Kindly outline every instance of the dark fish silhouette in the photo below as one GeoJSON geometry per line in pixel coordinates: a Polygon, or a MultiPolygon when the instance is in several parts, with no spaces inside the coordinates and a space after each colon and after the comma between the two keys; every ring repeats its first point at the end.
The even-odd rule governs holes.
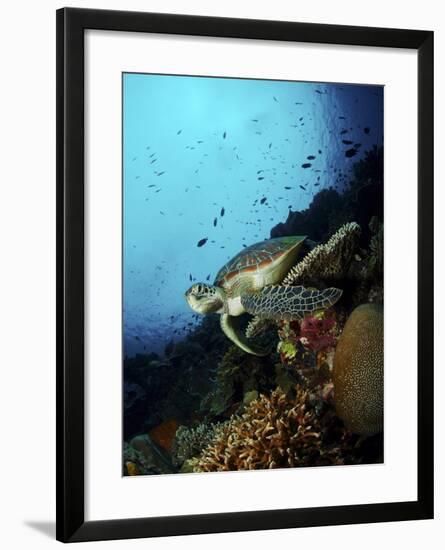
{"type": "Polygon", "coordinates": [[[303,185],[299,185],[299,186],[302,190],[306,190],[306,189],[303,185]]]}
{"type": "Polygon", "coordinates": [[[226,139],[227,133],[225,130],[223,134],[223,139],[226,139]]]}
{"type": "Polygon", "coordinates": [[[312,166],[312,164],[310,163],[305,163],[300,166],[305,169],[306,169],[312,166]]]}
{"type": "Polygon", "coordinates": [[[208,276],[207,274],[206,280],[209,281],[211,276],[210,273],[208,276]]]}
{"type": "Polygon", "coordinates": [[[318,154],[322,154],[322,152],[319,148],[318,153],[318,154]]]}
{"type": "Polygon", "coordinates": [[[223,217],[225,213],[225,209],[223,206],[221,209],[220,216],[223,217]]]}
{"type": "Polygon", "coordinates": [[[177,135],[181,134],[182,130],[183,129],[181,129],[177,131],[177,135]]]}
{"type": "Polygon", "coordinates": [[[150,163],[150,164],[154,164],[152,163],[156,162],[157,159],[153,159],[150,163]]]}
{"type": "Polygon", "coordinates": [[[348,130],[345,129],[341,131],[340,134],[340,135],[344,135],[344,134],[348,133],[348,130]]]}
{"type": "Polygon", "coordinates": [[[277,102],[278,101],[276,97],[274,95],[273,97],[274,101],[277,102]]]}
{"type": "Polygon", "coordinates": [[[256,122],[258,122],[258,119],[251,119],[251,121],[256,122]]]}
{"type": "Polygon", "coordinates": [[[148,188],[152,188],[156,186],[155,184],[152,184],[148,186],[148,188]]]}
{"type": "Polygon", "coordinates": [[[164,174],[165,173],[163,170],[162,172],[158,172],[157,175],[158,176],[160,176],[164,174]]]}
{"type": "Polygon", "coordinates": [[[204,238],[200,240],[199,240],[197,244],[197,247],[201,247],[205,245],[208,239],[209,238],[204,238]]]}
{"type": "Polygon", "coordinates": [[[272,146],[272,143],[269,143],[269,150],[272,146]]]}
{"type": "Polygon", "coordinates": [[[193,279],[192,275],[190,273],[189,275],[189,280],[192,281],[193,279]]]}
{"type": "Polygon", "coordinates": [[[316,157],[314,155],[310,155],[306,157],[308,158],[306,159],[310,160],[314,160],[316,157]]]}
{"type": "Polygon", "coordinates": [[[303,103],[301,102],[295,102],[295,105],[303,105],[303,103]]]}
{"type": "Polygon", "coordinates": [[[353,142],[354,141],[346,140],[342,140],[342,143],[348,145],[352,144],[353,142]]]}
{"type": "Polygon", "coordinates": [[[369,127],[365,127],[363,130],[365,134],[369,134],[370,133],[370,129],[369,127]]]}
{"type": "Polygon", "coordinates": [[[263,180],[265,178],[261,176],[257,178],[259,180],[263,180]]]}
{"type": "Polygon", "coordinates": [[[289,186],[285,186],[284,189],[289,190],[293,188],[289,186]]]}
{"type": "Polygon", "coordinates": [[[264,204],[267,200],[267,197],[263,197],[260,201],[260,204],[264,204]]]}
{"type": "Polygon", "coordinates": [[[345,117],[344,116],[340,116],[337,118],[344,120],[345,120],[345,117]]]}
{"type": "Polygon", "coordinates": [[[354,146],[354,148],[358,148],[361,147],[362,144],[360,143],[355,143],[354,146]]]}
{"type": "Polygon", "coordinates": [[[352,149],[348,149],[345,153],[345,156],[349,158],[355,156],[357,152],[357,150],[353,148],[350,148],[352,149]]]}
{"type": "Polygon", "coordinates": [[[261,173],[265,171],[262,169],[260,170],[259,171],[258,169],[257,174],[259,174],[261,173]]]}
{"type": "Polygon", "coordinates": [[[319,94],[323,94],[325,93],[317,89],[314,91],[319,94]]]}
{"type": "Polygon", "coordinates": [[[216,227],[217,225],[217,218],[215,217],[213,222],[213,226],[216,227]]]}

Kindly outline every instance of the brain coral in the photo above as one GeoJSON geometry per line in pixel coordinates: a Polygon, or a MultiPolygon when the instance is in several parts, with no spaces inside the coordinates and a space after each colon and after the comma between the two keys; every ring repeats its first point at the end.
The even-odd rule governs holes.
{"type": "Polygon", "coordinates": [[[333,375],[335,402],[337,414],[344,422],[347,428],[356,433],[364,435],[371,435],[383,431],[383,306],[376,304],[365,304],[356,308],[349,317],[339,340],[335,354],[333,375]]]}

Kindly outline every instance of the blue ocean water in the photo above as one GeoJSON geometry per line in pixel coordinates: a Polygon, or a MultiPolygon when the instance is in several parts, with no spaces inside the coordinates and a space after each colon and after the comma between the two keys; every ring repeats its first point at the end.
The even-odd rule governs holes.
{"type": "Polygon", "coordinates": [[[167,342],[180,340],[200,320],[186,304],[184,293],[194,281],[212,281],[222,265],[246,246],[270,237],[271,227],[286,220],[289,211],[306,209],[316,193],[324,188],[335,187],[340,193],[347,182],[352,164],[374,145],[383,144],[383,87],[375,86],[159,75],[125,73],[123,77],[123,198],[124,354],[129,357],[138,352],[162,353],[167,342]]]}

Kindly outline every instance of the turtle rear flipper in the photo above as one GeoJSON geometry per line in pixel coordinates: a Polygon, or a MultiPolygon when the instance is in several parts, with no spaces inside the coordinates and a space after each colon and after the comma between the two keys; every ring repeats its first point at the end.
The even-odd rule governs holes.
{"type": "Polygon", "coordinates": [[[220,317],[220,322],[221,328],[227,337],[240,348],[244,351],[252,355],[263,356],[268,355],[269,351],[251,342],[248,342],[239,326],[238,317],[231,316],[227,314],[222,314],[220,317]]]}
{"type": "Polygon", "coordinates": [[[261,318],[276,320],[287,320],[302,319],[307,315],[314,311],[328,308],[335,304],[342,294],[342,290],[334,288],[329,288],[321,291],[317,290],[309,290],[301,286],[280,286],[272,285],[265,288],[258,292],[246,292],[241,297],[241,302],[246,311],[261,318]]]}

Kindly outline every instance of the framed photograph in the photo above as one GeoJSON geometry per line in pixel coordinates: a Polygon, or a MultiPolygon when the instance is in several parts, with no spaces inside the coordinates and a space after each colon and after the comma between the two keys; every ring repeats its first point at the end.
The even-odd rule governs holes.
{"type": "Polygon", "coordinates": [[[57,11],[57,539],[67,542],[433,518],[433,32],[424,31],[66,8],[57,11]]]}

